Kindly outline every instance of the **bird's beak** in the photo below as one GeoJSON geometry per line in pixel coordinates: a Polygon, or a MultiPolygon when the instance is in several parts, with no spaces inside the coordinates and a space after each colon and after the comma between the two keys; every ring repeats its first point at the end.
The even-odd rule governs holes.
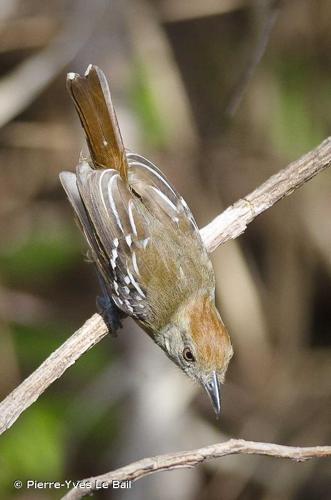
{"type": "Polygon", "coordinates": [[[219,415],[220,417],[221,407],[220,384],[217,375],[216,371],[213,371],[210,376],[208,380],[203,384],[211,400],[214,410],[218,419],[219,415]]]}

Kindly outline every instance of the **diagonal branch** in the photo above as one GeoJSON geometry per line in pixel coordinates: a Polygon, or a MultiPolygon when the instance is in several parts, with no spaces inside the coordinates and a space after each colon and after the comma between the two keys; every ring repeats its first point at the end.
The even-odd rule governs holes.
{"type": "Polygon", "coordinates": [[[108,334],[108,330],[102,318],[99,314],[95,314],[90,318],[56,350],[28,377],[3,400],[0,404],[0,434],[12,426],[22,412],[32,405],[47,388],[50,385],[57,379],[84,353],[92,347],[108,334]]]}
{"type": "MultiPolygon", "coordinates": [[[[201,230],[201,234],[208,251],[212,252],[221,244],[230,239],[234,239],[244,232],[248,224],[253,221],[255,217],[271,207],[278,201],[291,193],[331,164],[331,137],[328,137],[316,148],[271,177],[259,187],[251,193],[231,206],[201,230]]],[[[0,403],[0,434],[4,432],[14,423],[24,410],[34,403],[47,387],[57,379],[81,356],[107,334],[107,328],[100,315],[95,314],[63,344],[55,351],[26,379],[0,403]]]]}
{"type": "Polygon", "coordinates": [[[97,489],[105,489],[112,488],[112,481],[135,481],[151,474],[162,471],[166,471],[181,468],[190,468],[209,460],[235,454],[245,454],[264,455],[274,457],[290,459],[300,462],[314,458],[327,457],[331,457],[331,446],[299,447],[286,446],[268,443],[255,442],[238,439],[232,439],[228,441],[189,451],[172,453],[143,459],[113,471],[94,477],[83,480],[64,496],[61,500],[77,500],[86,495],[90,494],[97,489]]]}
{"type": "Polygon", "coordinates": [[[246,229],[248,224],[253,221],[256,217],[271,207],[281,199],[291,194],[314,176],[330,166],[331,162],[331,137],[328,137],[317,147],[289,165],[271,177],[261,185],[245,197],[239,200],[214,219],[200,231],[203,240],[209,252],[213,252],[217,247],[230,239],[234,239],[241,235],[246,229]]]}

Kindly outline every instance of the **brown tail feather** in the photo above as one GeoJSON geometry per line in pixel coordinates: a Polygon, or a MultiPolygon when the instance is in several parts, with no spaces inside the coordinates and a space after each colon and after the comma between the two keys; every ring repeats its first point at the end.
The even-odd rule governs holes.
{"type": "Polygon", "coordinates": [[[96,66],[90,65],[87,70],[84,76],[73,73],[67,74],[67,88],[73,100],[85,132],[92,160],[94,164],[95,168],[116,168],[124,180],[127,180],[127,162],[123,143],[114,108],[112,104],[109,87],[104,73],[96,66]]]}

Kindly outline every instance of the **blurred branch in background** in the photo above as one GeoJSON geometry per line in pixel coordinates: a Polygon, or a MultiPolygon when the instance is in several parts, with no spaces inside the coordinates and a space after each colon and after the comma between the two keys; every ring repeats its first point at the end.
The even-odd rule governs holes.
{"type": "MultiPolygon", "coordinates": [[[[246,228],[247,224],[264,211],[268,209],[283,197],[290,194],[302,185],[331,164],[331,138],[327,138],[321,145],[298,160],[292,162],[289,166],[273,176],[253,192],[227,209],[224,213],[215,218],[211,223],[201,230],[202,237],[208,251],[212,252],[222,243],[241,234],[246,228]]],[[[107,333],[107,328],[100,316],[95,314],[60,347],[47,358],[45,362],[0,403],[0,433],[2,433],[12,425],[23,411],[36,401],[49,385],[62,375],[66,369],[70,366],[85,352],[104,337],[107,333]]]]}
{"type": "MultiPolygon", "coordinates": [[[[93,3],[77,0],[74,3],[74,13],[66,18],[60,31],[49,44],[38,53],[25,60],[21,64],[0,80],[0,128],[25,109],[74,57],[91,35],[95,25],[102,14],[104,4],[104,0],[98,0],[93,3]]],[[[12,25],[12,36],[14,36],[13,29],[17,30],[15,39],[23,41],[27,33],[23,33],[23,40],[21,36],[21,23],[12,25]]],[[[34,19],[33,22],[43,22],[42,20],[34,19]]],[[[4,36],[7,37],[7,29],[4,36]]]]}
{"type": "Polygon", "coordinates": [[[209,16],[213,16],[222,14],[245,7],[248,3],[247,0],[224,0],[221,2],[213,0],[206,0],[202,2],[199,0],[183,0],[179,2],[175,0],[161,0],[159,7],[164,20],[168,22],[173,22],[209,16]]]}
{"type": "Polygon", "coordinates": [[[257,15],[260,19],[259,23],[260,27],[257,31],[255,43],[254,42],[252,52],[239,78],[237,83],[231,93],[228,100],[228,104],[224,112],[232,118],[239,106],[250,81],[266,50],[270,35],[279,13],[280,5],[280,0],[269,0],[266,2],[258,2],[257,15]],[[262,9],[262,15],[260,12],[262,9]]]}

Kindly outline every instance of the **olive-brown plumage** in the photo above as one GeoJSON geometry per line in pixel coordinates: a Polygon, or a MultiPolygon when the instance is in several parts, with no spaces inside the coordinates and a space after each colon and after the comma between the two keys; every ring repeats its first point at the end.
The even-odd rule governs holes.
{"type": "Polygon", "coordinates": [[[60,177],[88,243],[90,256],[96,265],[110,299],[123,314],[133,317],[152,338],[186,374],[203,385],[211,398],[216,414],[220,413],[220,396],[219,385],[223,380],[232,352],[229,336],[214,303],[215,285],[214,274],[211,263],[190,210],[185,202],[156,167],[145,158],[125,151],[106,79],[99,68],[90,65],[84,77],[70,73],[67,80],[67,87],[73,99],[86,135],[91,158],[80,161],[75,173],[63,172],[60,177]]]}

